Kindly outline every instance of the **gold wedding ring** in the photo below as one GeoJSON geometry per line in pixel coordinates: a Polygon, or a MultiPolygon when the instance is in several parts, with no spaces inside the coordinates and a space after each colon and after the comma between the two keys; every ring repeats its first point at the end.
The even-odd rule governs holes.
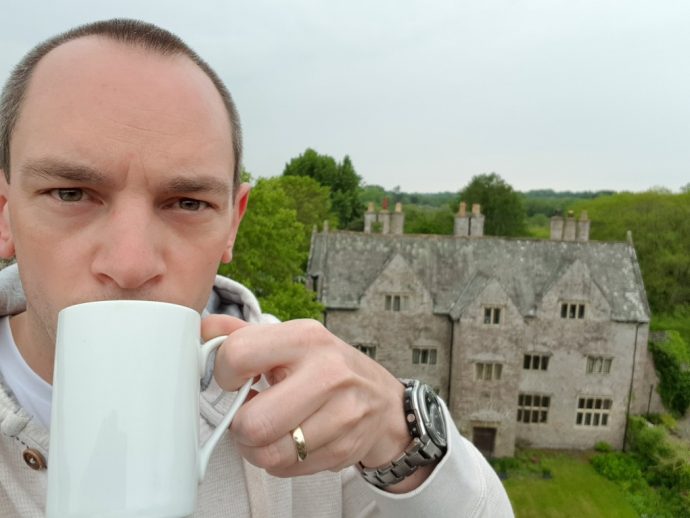
{"type": "Polygon", "coordinates": [[[296,447],[297,454],[297,458],[299,462],[303,462],[307,456],[307,451],[305,439],[301,428],[299,426],[292,431],[292,437],[296,447]]]}

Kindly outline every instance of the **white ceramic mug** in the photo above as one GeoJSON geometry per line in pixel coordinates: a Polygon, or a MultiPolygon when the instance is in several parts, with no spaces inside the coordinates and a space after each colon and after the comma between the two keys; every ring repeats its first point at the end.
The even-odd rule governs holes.
{"type": "Polygon", "coordinates": [[[172,304],[147,301],[104,301],[76,305],[61,310],[58,320],[48,471],[47,516],[55,518],[84,517],[180,517],[192,514],[196,508],[197,490],[213,450],[250,390],[251,379],[242,387],[227,415],[203,446],[199,446],[199,406],[200,380],[206,370],[208,357],[225,339],[219,336],[200,346],[200,315],[192,309],[172,304]]]}

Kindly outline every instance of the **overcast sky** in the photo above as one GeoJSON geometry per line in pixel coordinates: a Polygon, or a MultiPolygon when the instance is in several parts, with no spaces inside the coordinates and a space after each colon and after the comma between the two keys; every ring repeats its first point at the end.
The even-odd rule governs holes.
{"type": "Polygon", "coordinates": [[[255,177],[280,174],[286,162],[310,147],[341,160],[347,153],[366,183],[424,192],[461,189],[476,173],[496,172],[517,189],[595,190],[606,189],[639,191],[660,185],[675,190],[690,182],[690,3],[686,0],[591,0],[361,1],[122,0],[105,2],[89,0],[2,0],[0,36],[0,80],[4,83],[12,66],[38,41],[78,24],[110,17],[137,17],[175,31],[206,59],[227,83],[239,107],[245,134],[245,166],[255,177]]]}

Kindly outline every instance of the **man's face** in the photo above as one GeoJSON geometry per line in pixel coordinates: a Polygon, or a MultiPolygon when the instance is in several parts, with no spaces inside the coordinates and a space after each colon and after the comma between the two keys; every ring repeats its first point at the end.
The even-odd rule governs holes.
{"type": "Polygon", "coordinates": [[[162,56],[101,38],[89,37],[69,42],[50,52],[38,65],[31,80],[11,142],[11,184],[0,181],[0,255],[11,256],[15,251],[28,304],[27,317],[43,336],[53,341],[57,312],[66,306],[81,302],[108,299],[146,299],[173,302],[201,310],[205,305],[218,263],[230,259],[235,234],[246,205],[248,187],[243,185],[232,203],[232,137],[227,112],[210,79],[185,56],[162,56]]]}

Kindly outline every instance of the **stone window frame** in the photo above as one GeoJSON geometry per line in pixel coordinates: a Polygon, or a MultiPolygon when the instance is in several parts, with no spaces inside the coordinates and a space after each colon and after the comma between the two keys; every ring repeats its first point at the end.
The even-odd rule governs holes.
{"type": "Polygon", "coordinates": [[[361,352],[366,355],[373,359],[377,358],[376,357],[376,353],[377,347],[375,344],[361,343],[354,343],[353,346],[354,347],[361,352]]]}
{"type": "Polygon", "coordinates": [[[547,424],[552,394],[532,393],[525,393],[521,392],[518,394],[517,417],[517,422],[523,424],[547,424]]]}
{"type": "Polygon", "coordinates": [[[475,369],[475,381],[500,381],[502,376],[503,364],[497,361],[474,361],[475,369]]]}
{"type": "Polygon", "coordinates": [[[560,318],[566,320],[584,320],[588,312],[586,302],[581,300],[561,300],[559,304],[560,318]]]}
{"type": "Polygon", "coordinates": [[[550,353],[545,353],[537,351],[528,351],[523,354],[523,370],[542,371],[548,371],[548,367],[550,363],[551,355],[550,353]]]}
{"type": "Polygon", "coordinates": [[[575,422],[575,426],[582,428],[597,428],[608,427],[610,422],[610,416],[613,406],[613,401],[611,397],[605,396],[581,395],[576,399],[575,422]]]}
{"type": "Polygon", "coordinates": [[[387,311],[396,312],[400,312],[407,311],[410,306],[410,295],[405,293],[386,293],[384,296],[384,309],[387,311]]]}
{"type": "Polygon", "coordinates": [[[438,358],[438,348],[434,347],[419,346],[412,348],[412,364],[417,365],[436,365],[438,358]]]}
{"type": "Polygon", "coordinates": [[[505,307],[501,305],[491,304],[482,304],[482,321],[484,325],[501,325],[503,322],[505,314],[505,307]]]}
{"type": "Polygon", "coordinates": [[[606,355],[599,355],[594,354],[590,355],[586,355],[586,360],[585,373],[589,375],[609,375],[611,372],[613,357],[606,355]]]}

